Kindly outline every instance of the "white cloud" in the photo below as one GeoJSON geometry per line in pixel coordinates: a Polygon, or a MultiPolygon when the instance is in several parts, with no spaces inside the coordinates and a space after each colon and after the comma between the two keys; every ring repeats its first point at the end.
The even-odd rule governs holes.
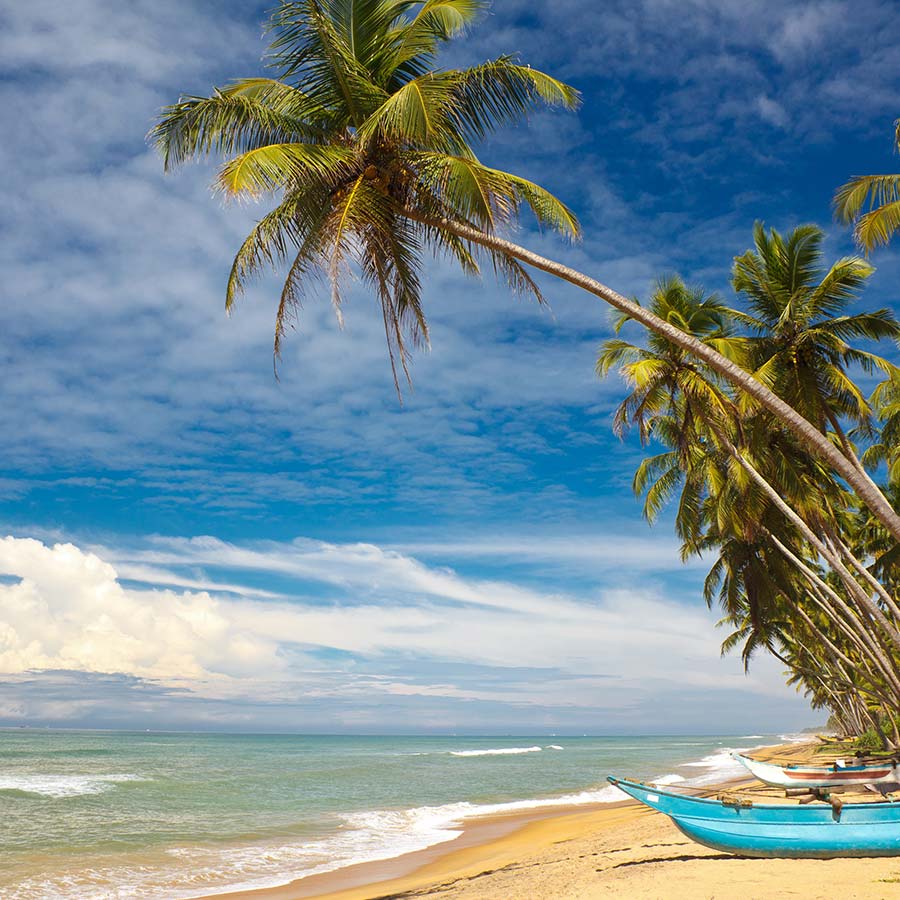
{"type": "Polygon", "coordinates": [[[762,119],[770,124],[780,127],[784,127],[788,121],[788,117],[783,107],[776,101],[764,95],[759,95],[756,100],[756,107],[759,114],[762,119]]]}
{"type": "MultiPolygon", "coordinates": [[[[133,676],[188,690],[200,697],[271,703],[293,699],[352,702],[380,696],[478,701],[530,707],[635,710],[655,692],[704,690],[714,705],[716,693],[738,690],[782,699],[787,694],[775,667],[764,665],[748,679],[741,674],[737,660],[718,660],[719,636],[705,607],[687,607],[639,588],[578,597],[540,592],[513,583],[467,579],[450,570],[431,568],[410,557],[369,545],[332,545],[306,540],[260,548],[238,547],[208,538],[165,542],[167,548],[124,554],[171,564],[229,569],[239,582],[251,572],[294,576],[341,589],[335,598],[288,591],[290,601],[255,600],[207,591],[123,588],[112,564],[71,544],[50,544],[10,536],[0,541],[0,573],[18,580],[0,587],[0,672],[14,674],[32,670],[65,670],[133,676]],[[445,668],[449,664],[487,668],[481,676],[460,679],[445,668]],[[329,665],[315,659],[319,652],[338,654],[329,665]],[[367,664],[345,666],[341,652],[367,664]]],[[[179,576],[158,572],[169,584],[179,576]]]]}
{"type": "Polygon", "coordinates": [[[809,52],[820,49],[831,32],[845,27],[850,8],[847,3],[829,2],[813,2],[794,7],[785,6],[786,13],[775,35],[773,42],[774,51],[781,60],[787,62],[799,62],[809,52]]]}
{"type": "Polygon", "coordinates": [[[205,592],[127,591],[118,583],[116,570],[93,554],[85,553],[70,543],[49,547],[36,540],[7,537],[0,541],[0,572],[20,579],[14,584],[0,586],[0,671],[14,673],[32,669],[67,669],[91,672],[122,673],[173,681],[202,679],[212,674],[233,677],[264,671],[274,673],[282,669],[275,640],[244,632],[239,621],[232,617],[225,605],[205,592]]]}

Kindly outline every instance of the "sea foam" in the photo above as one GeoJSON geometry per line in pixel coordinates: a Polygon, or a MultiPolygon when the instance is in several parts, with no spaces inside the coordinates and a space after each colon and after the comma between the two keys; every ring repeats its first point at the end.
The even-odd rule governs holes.
{"type": "Polygon", "coordinates": [[[144,780],[139,776],[131,774],[109,774],[105,775],[40,775],[0,776],[0,791],[11,791],[57,798],[65,798],[84,795],[98,794],[111,789],[118,783],[144,780]]]}
{"type": "MultiPolygon", "coordinates": [[[[450,751],[450,755],[458,757],[474,757],[504,755],[515,755],[528,753],[541,752],[543,748],[539,746],[533,746],[529,747],[522,747],[482,749],[464,750],[450,751]]],[[[563,749],[559,748],[554,747],[554,749],[563,749]]]]}

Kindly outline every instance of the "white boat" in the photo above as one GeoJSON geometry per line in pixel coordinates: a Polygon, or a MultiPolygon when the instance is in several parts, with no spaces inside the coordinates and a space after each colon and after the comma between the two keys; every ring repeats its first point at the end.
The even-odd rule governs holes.
{"type": "Polygon", "coordinates": [[[890,759],[880,762],[861,763],[856,760],[836,760],[832,765],[780,764],[756,760],[738,753],[732,753],[733,757],[742,764],[758,779],[772,786],[788,788],[823,788],[854,785],[882,784],[900,781],[900,768],[896,760],[890,759]]]}

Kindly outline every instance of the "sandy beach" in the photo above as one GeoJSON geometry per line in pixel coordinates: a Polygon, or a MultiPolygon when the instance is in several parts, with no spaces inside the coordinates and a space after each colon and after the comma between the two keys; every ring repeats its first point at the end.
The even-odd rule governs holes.
{"type": "MultiPolygon", "coordinates": [[[[448,900],[587,900],[610,897],[671,898],[877,898],[900,897],[900,858],[813,860],[766,860],[735,857],[700,846],[684,837],[666,817],[631,801],[476,820],[455,840],[420,852],[377,863],[369,863],[303,879],[279,888],[219,895],[234,900],[387,900],[391,898],[440,898],[448,900]]],[[[757,782],[747,781],[710,787],[711,795],[723,790],[740,790],[764,797],[757,782]]],[[[813,746],[770,748],[765,755],[808,756],[813,746]]],[[[785,801],[774,791],[767,796],[769,802],[785,801]]]]}

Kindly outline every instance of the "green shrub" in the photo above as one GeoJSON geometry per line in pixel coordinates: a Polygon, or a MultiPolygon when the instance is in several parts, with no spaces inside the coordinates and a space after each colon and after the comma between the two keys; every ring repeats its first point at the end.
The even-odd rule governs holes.
{"type": "Polygon", "coordinates": [[[869,752],[877,751],[883,749],[883,744],[881,739],[875,730],[871,728],[857,737],[853,745],[854,749],[869,752]]]}

